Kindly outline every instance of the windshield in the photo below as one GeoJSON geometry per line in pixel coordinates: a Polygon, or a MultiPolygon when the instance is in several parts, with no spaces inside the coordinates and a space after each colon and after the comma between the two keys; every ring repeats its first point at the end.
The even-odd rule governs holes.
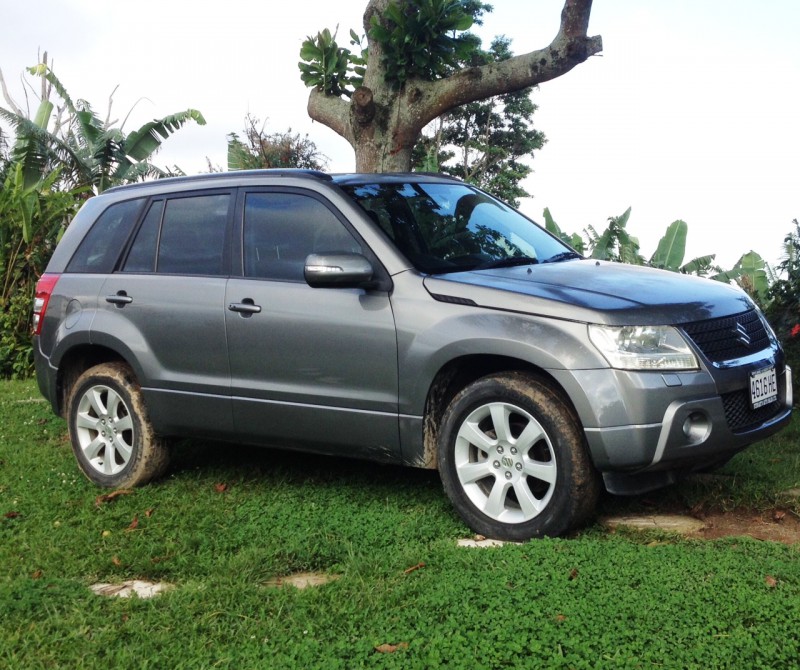
{"type": "Polygon", "coordinates": [[[434,274],[566,260],[581,257],[540,227],[505,205],[471,186],[459,183],[374,183],[355,185],[342,185],[343,189],[371,216],[414,266],[421,271],[434,274]]]}

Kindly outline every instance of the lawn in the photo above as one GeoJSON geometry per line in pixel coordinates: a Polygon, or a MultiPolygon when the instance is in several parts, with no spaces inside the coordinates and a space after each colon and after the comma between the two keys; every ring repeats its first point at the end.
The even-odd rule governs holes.
{"type": "MultiPolygon", "coordinates": [[[[455,541],[470,534],[449,507],[435,473],[358,462],[194,442],[177,444],[174,466],[163,481],[110,500],[78,474],[61,420],[51,415],[32,382],[2,382],[0,394],[0,667],[11,668],[643,668],[797,668],[800,657],[800,547],[743,538],[703,541],[649,534],[610,533],[595,525],[568,539],[547,539],[490,549],[459,548],[455,541]],[[169,583],[173,589],[153,599],[100,597],[90,592],[89,585],[137,578],[169,583]],[[273,578],[309,571],[339,577],[333,582],[306,590],[268,585],[273,578]]],[[[779,492],[800,486],[800,427],[794,425],[782,435],[742,453],[723,470],[728,476],[681,484],[657,495],[626,501],[605,500],[605,510],[643,506],[770,509],[780,504],[791,515],[800,511],[780,498],[779,492]]]]}

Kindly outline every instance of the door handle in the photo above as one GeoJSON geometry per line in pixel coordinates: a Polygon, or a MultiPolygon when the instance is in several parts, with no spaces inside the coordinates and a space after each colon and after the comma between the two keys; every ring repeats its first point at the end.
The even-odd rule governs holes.
{"type": "Polygon", "coordinates": [[[261,312],[261,306],[257,305],[250,299],[246,299],[241,302],[235,303],[230,303],[227,308],[231,311],[241,313],[243,316],[248,317],[253,314],[257,314],[261,312]]]}
{"type": "Polygon", "coordinates": [[[133,298],[127,295],[126,292],[121,290],[116,293],[118,294],[106,296],[105,300],[109,303],[114,304],[118,307],[122,307],[133,302],[133,298]]]}

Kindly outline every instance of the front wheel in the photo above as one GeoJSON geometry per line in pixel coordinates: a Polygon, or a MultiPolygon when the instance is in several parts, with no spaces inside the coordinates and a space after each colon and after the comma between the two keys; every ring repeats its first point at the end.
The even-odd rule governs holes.
{"type": "Polygon", "coordinates": [[[141,390],[130,368],[122,363],[113,362],[98,365],[87,370],[78,378],[70,391],[67,407],[68,426],[73,450],[80,468],[87,478],[101,486],[112,488],[142,485],[162,474],[168,463],[168,451],[163,439],[155,435],[149,421],[141,390]]]}
{"type": "Polygon", "coordinates": [[[456,395],[445,412],[438,448],[438,466],[445,491],[462,519],[476,532],[491,538],[519,541],[543,535],[554,536],[560,535],[582,523],[594,510],[599,493],[599,478],[588,456],[581,426],[572,409],[559,394],[538,378],[527,374],[511,372],[490,375],[473,382],[456,395]]]}

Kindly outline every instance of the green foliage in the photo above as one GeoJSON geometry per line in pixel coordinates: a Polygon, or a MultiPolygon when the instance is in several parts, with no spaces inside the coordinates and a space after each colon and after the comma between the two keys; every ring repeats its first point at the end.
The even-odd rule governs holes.
{"type": "MultiPolygon", "coordinates": [[[[434,132],[423,135],[414,150],[413,163],[418,170],[430,156],[435,154],[440,171],[455,176],[480,187],[514,206],[519,206],[519,199],[531,196],[520,184],[533,171],[525,161],[546,142],[543,133],[533,128],[532,119],[536,107],[531,100],[532,89],[528,88],[521,91],[461,106],[440,117],[434,124],[434,132]]],[[[488,51],[481,50],[478,37],[466,35],[465,39],[474,38],[462,66],[504,61],[512,57],[509,40],[503,37],[495,38],[488,51]]]]}
{"type": "Polygon", "coordinates": [[[42,80],[42,97],[31,119],[10,103],[16,111],[0,108],[0,117],[10,124],[15,134],[13,144],[0,134],[0,282],[0,377],[23,377],[32,373],[33,367],[30,321],[36,281],[44,270],[64,228],[85,199],[114,185],[171,174],[151,164],[149,160],[165,139],[189,122],[206,123],[199,111],[192,109],[149,122],[127,135],[118,127],[100,119],[85,100],[73,100],[62,83],[44,62],[27,71],[42,80]],[[49,99],[53,91],[60,98],[57,105],[49,99]]]}
{"type": "Polygon", "coordinates": [[[61,102],[55,115],[56,106],[47,98],[41,100],[36,115],[31,119],[11,110],[0,108],[0,116],[12,126],[16,135],[16,142],[10,155],[11,161],[23,165],[24,185],[27,189],[57,169],[59,173],[58,187],[67,190],[90,188],[97,194],[114,185],[171,175],[148,161],[166,138],[190,121],[205,125],[205,120],[199,110],[191,109],[148,122],[129,134],[99,117],[85,100],[74,101],[60,81],[45,63],[27,69],[29,73],[46,81],[55,90],[61,102]]]}
{"type": "Polygon", "coordinates": [[[767,272],[768,266],[761,256],[753,250],[742,256],[733,267],[729,270],[715,274],[712,278],[726,283],[735,282],[757,302],[764,307],[767,303],[769,291],[769,280],[767,272]]]}
{"type": "MultiPolygon", "coordinates": [[[[174,468],[168,479],[105,503],[95,501],[101,492],[78,474],[62,422],[38,398],[34,382],[0,383],[0,657],[7,668],[350,668],[487,668],[576,669],[793,668],[800,653],[800,562],[797,547],[742,538],[707,542],[591,529],[569,539],[545,539],[493,549],[459,549],[454,540],[470,535],[450,509],[435,473],[351,461],[189,441],[178,445],[174,468]],[[129,579],[165,580],[175,588],[154,600],[97,597],[87,587],[98,582],[117,583],[129,579]],[[270,579],[310,570],[340,577],[325,586],[303,590],[267,586],[270,579]],[[383,644],[396,645],[393,654],[375,650],[383,644]]],[[[800,443],[796,433],[778,444],[774,438],[737,456],[724,471],[725,500],[735,501],[742,487],[762,497],[800,483],[800,443]]],[[[653,512],[653,493],[637,501],[653,512]]],[[[682,483],[669,490],[679,499],[687,490],[682,483]]]]}
{"type": "Polygon", "coordinates": [[[784,239],[783,248],[783,257],[777,268],[779,275],[769,288],[768,295],[770,301],[766,310],[767,317],[784,347],[789,365],[792,367],[796,389],[800,381],[800,224],[796,218],[793,222],[793,228],[784,239]]]}
{"type": "Polygon", "coordinates": [[[693,274],[699,276],[707,276],[715,271],[715,267],[714,262],[716,255],[712,254],[695,258],[680,267],[680,272],[686,274],[693,274]]]}
{"type": "Polygon", "coordinates": [[[400,89],[411,79],[433,80],[445,76],[455,67],[466,59],[473,50],[473,43],[469,38],[455,34],[469,29],[474,24],[474,17],[468,10],[467,4],[461,0],[414,0],[403,2],[391,1],[382,16],[372,15],[369,37],[380,44],[386,82],[400,89]]]}
{"type": "MultiPolygon", "coordinates": [[[[475,0],[410,0],[403,2],[390,2],[383,16],[373,15],[369,30],[369,38],[380,46],[386,82],[396,88],[402,88],[408,80],[415,78],[430,80],[445,76],[464,63],[474,51],[477,37],[464,32],[474,24],[480,24],[482,13],[491,10],[491,6],[475,0]]],[[[301,46],[299,67],[302,81],[310,88],[315,88],[327,95],[351,97],[355,89],[362,85],[368,64],[368,49],[365,39],[350,29],[350,44],[353,50],[338,45],[335,34],[326,28],[314,36],[308,36],[301,46]]]]}
{"type": "Polygon", "coordinates": [[[62,232],[80,204],[79,193],[53,190],[59,172],[53,172],[48,178],[31,186],[25,187],[24,169],[22,163],[12,165],[0,191],[0,278],[2,285],[0,295],[0,377],[25,377],[33,372],[33,358],[30,331],[31,310],[36,282],[43,271],[62,232]]]}
{"type": "Polygon", "coordinates": [[[260,169],[271,168],[299,168],[324,170],[327,159],[318,150],[314,142],[309,139],[308,135],[292,134],[291,129],[285,132],[266,133],[264,127],[256,117],[248,114],[245,120],[244,141],[235,133],[228,134],[228,170],[260,169]]]}
{"type": "MultiPolygon", "coordinates": [[[[339,46],[336,40],[336,34],[331,34],[330,30],[326,28],[314,37],[309,36],[302,44],[300,54],[301,62],[297,63],[301,73],[301,79],[308,87],[318,89],[327,95],[338,96],[344,95],[351,96],[355,86],[354,78],[350,75],[350,70],[356,66],[353,55],[350,50],[339,46]]],[[[360,79],[364,79],[362,71],[360,79]]]]}
{"type": "Polygon", "coordinates": [[[589,247],[592,259],[605,260],[641,265],[645,261],[639,252],[639,244],[638,239],[630,235],[626,228],[632,209],[628,208],[622,215],[608,218],[608,225],[602,233],[598,233],[591,225],[585,231],[589,240],[589,247]]]}
{"type": "Polygon", "coordinates": [[[580,235],[576,234],[569,235],[563,232],[553,218],[549,208],[545,208],[543,213],[546,229],[551,233],[557,236],[565,243],[569,245],[583,255],[586,249],[584,241],[580,235]]]}
{"type": "Polygon", "coordinates": [[[688,225],[683,221],[677,220],[670,225],[659,243],[656,251],[649,261],[650,266],[664,269],[678,270],[683,262],[688,231],[688,225]]]}

